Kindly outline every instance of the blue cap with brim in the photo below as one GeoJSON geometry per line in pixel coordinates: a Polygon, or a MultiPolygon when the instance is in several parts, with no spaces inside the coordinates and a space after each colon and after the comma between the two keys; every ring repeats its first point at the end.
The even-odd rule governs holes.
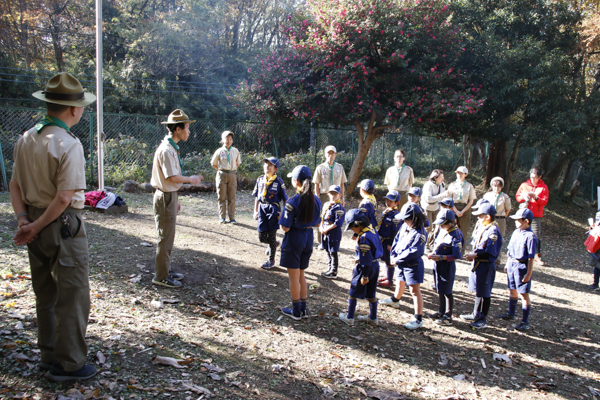
{"type": "Polygon", "coordinates": [[[280,166],[280,164],[279,160],[275,157],[267,157],[269,158],[265,158],[261,161],[266,162],[268,162],[275,166],[278,170],[280,166]]]}
{"type": "Polygon", "coordinates": [[[529,221],[533,221],[534,217],[533,213],[530,209],[526,208],[520,208],[514,215],[510,216],[510,218],[515,219],[528,219],[529,221]]]}
{"type": "Polygon", "coordinates": [[[399,220],[412,219],[417,215],[422,213],[422,211],[420,207],[415,203],[406,203],[402,208],[398,214],[394,217],[395,220],[399,220]]]}
{"type": "Polygon", "coordinates": [[[311,179],[312,175],[311,171],[307,166],[303,165],[299,165],[294,168],[292,172],[287,175],[289,177],[300,182],[302,182],[307,179],[311,179]]]}
{"type": "Polygon", "coordinates": [[[328,190],[329,193],[333,192],[336,193],[341,194],[341,187],[337,185],[331,185],[328,190]]]}
{"type": "Polygon", "coordinates": [[[496,210],[494,206],[490,203],[486,201],[484,202],[482,201],[479,206],[477,210],[472,213],[474,215],[487,214],[485,215],[495,216],[496,214],[496,210]]]}
{"type": "Polygon", "coordinates": [[[345,221],[348,225],[346,227],[346,231],[350,229],[350,224],[362,218],[362,217],[366,217],[365,213],[364,213],[359,209],[351,209],[346,213],[345,217],[345,221]]]}
{"type": "Polygon", "coordinates": [[[440,201],[440,203],[448,207],[454,207],[454,202],[452,198],[448,197],[447,197],[440,201]]]}
{"type": "Polygon", "coordinates": [[[486,203],[489,204],[490,204],[488,200],[483,198],[477,201],[476,204],[471,207],[473,209],[478,209],[481,205],[486,203]]]}
{"type": "Polygon", "coordinates": [[[393,190],[393,191],[388,192],[385,197],[385,198],[395,202],[399,202],[401,199],[401,194],[397,191],[393,190]]]}
{"type": "Polygon", "coordinates": [[[442,209],[437,215],[435,220],[432,224],[439,225],[440,225],[447,221],[453,221],[456,217],[453,211],[449,209],[442,209]]]}
{"type": "Polygon", "coordinates": [[[364,179],[360,184],[360,188],[366,192],[370,194],[371,194],[374,192],[375,188],[374,182],[372,180],[368,179],[364,179]]]}
{"type": "Polygon", "coordinates": [[[418,196],[420,197],[422,194],[422,192],[420,188],[416,187],[411,187],[409,191],[408,192],[409,195],[418,196]]]}

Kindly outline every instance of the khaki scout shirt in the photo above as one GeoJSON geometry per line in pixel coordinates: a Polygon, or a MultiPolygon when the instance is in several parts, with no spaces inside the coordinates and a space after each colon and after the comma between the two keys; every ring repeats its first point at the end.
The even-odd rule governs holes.
{"type": "Polygon", "coordinates": [[[14,164],[12,177],[19,185],[24,203],[37,208],[47,208],[53,200],[59,190],[71,190],[75,191],[69,206],[76,209],[83,209],[85,200],[84,191],[86,187],[85,172],[85,158],[82,144],[77,137],[58,126],[45,126],[38,135],[35,127],[25,132],[15,145],[14,150],[14,164]]]}
{"type": "Polygon", "coordinates": [[[227,170],[236,171],[238,167],[241,163],[241,158],[240,153],[237,148],[232,146],[229,151],[230,158],[230,163],[228,163],[227,150],[225,146],[223,146],[215,151],[211,160],[211,165],[217,166],[219,170],[227,170]]]}
{"type": "Polygon", "coordinates": [[[408,166],[404,165],[401,169],[400,174],[397,166],[393,166],[387,169],[386,174],[384,179],[384,183],[388,188],[388,190],[404,191],[408,191],[412,186],[414,182],[414,174],[412,168],[408,166]]]}
{"type": "Polygon", "coordinates": [[[462,184],[458,181],[454,181],[449,185],[448,190],[454,202],[458,204],[467,204],[472,198],[473,202],[476,198],[476,193],[475,189],[472,184],[466,181],[462,184]]]}
{"type": "Polygon", "coordinates": [[[498,196],[492,191],[487,193],[482,198],[488,200],[491,204],[495,206],[496,210],[496,217],[503,216],[508,216],[505,211],[512,209],[510,197],[505,193],[501,192],[498,196]]]}
{"type": "Polygon", "coordinates": [[[172,176],[182,175],[182,172],[179,163],[177,151],[175,149],[165,138],[156,150],[154,155],[152,172],[151,183],[152,186],[164,192],[176,192],[181,187],[182,183],[172,183],[166,179],[172,176]]]}
{"type": "Polygon", "coordinates": [[[315,172],[313,176],[313,183],[320,185],[320,194],[327,193],[331,185],[337,185],[341,187],[343,184],[347,182],[347,178],[344,169],[342,165],[334,162],[333,171],[333,178],[334,182],[332,184],[331,177],[329,165],[326,161],[325,163],[321,164],[316,167],[315,172]]]}

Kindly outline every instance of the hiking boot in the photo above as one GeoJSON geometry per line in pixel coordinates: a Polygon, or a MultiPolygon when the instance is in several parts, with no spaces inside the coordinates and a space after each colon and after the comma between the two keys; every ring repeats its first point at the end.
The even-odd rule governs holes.
{"type": "Polygon", "coordinates": [[[57,363],[59,365],[53,365],[51,369],[45,373],[46,378],[58,382],[73,380],[85,380],[93,377],[97,372],[96,368],[90,365],[85,365],[77,371],[68,372],[63,369],[61,365],[57,363]]]}
{"type": "Polygon", "coordinates": [[[345,323],[350,326],[354,326],[354,320],[352,317],[352,319],[347,317],[347,313],[339,313],[339,319],[345,323]]]}
{"type": "Polygon", "coordinates": [[[529,323],[522,321],[517,325],[513,326],[515,330],[523,331],[531,329],[529,323]]]}
{"type": "Polygon", "coordinates": [[[367,315],[360,315],[362,316],[358,316],[355,318],[359,321],[363,321],[370,325],[376,326],[379,324],[379,320],[376,318],[377,319],[372,319],[367,315]]]}
{"type": "Polygon", "coordinates": [[[394,302],[391,298],[387,298],[382,300],[381,301],[380,299],[379,304],[389,306],[393,308],[399,309],[400,307],[399,300],[398,302],[394,302]]]}
{"type": "Polygon", "coordinates": [[[337,277],[337,271],[333,270],[327,270],[329,271],[323,272],[321,273],[321,277],[322,276],[329,279],[336,279],[337,277]]]}
{"type": "Polygon", "coordinates": [[[442,326],[450,326],[454,323],[453,322],[452,318],[446,315],[443,315],[440,319],[436,320],[435,323],[442,326]]]}
{"type": "Polygon", "coordinates": [[[416,319],[413,319],[413,320],[403,325],[406,329],[413,330],[423,327],[423,322],[416,319]]]}
{"type": "Polygon", "coordinates": [[[487,324],[485,319],[479,319],[469,324],[472,328],[476,329],[480,329],[487,328],[487,324]]]}
{"type": "Polygon", "coordinates": [[[267,270],[271,269],[275,267],[275,263],[273,261],[267,260],[261,266],[262,269],[266,269],[267,270]]]}
{"type": "Polygon", "coordinates": [[[170,276],[169,276],[163,280],[160,281],[155,278],[157,277],[153,277],[152,282],[153,284],[163,286],[170,288],[178,288],[182,286],[182,283],[177,280],[174,279],[170,276]]]}
{"type": "Polygon", "coordinates": [[[173,279],[178,281],[183,279],[184,277],[184,275],[183,274],[171,271],[169,273],[169,277],[173,279]]]}
{"type": "Polygon", "coordinates": [[[297,315],[294,314],[293,309],[294,308],[282,308],[281,310],[283,314],[295,320],[299,320],[303,317],[302,316],[301,314],[297,315]]]}
{"type": "Polygon", "coordinates": [[[496,317],[504,320],[513,320],[515,319],[515,315],[513,314],[506,313],[502,314],[497,314],[496,317]]]}

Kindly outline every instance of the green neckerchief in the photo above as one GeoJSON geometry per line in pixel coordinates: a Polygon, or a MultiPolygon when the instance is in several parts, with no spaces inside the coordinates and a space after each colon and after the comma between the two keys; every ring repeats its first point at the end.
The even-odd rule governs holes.
{"type": "Polygon", "coordinates": [[[398,173],[398,177],[396,187],[399,191],[399,185],[401,177],[401,174],[405,165],[404,163],[403,163],[401,168],[399,169],[397,168],[398,173]]]}
{"type": "Polygon", "coordinates": [[[40,122],[35,125],[35,129],[39,135],[41,131],[45,126],[56,126],[60,127],[64,129],[68,132],[71,133],[71,131],[69,127],[61,120],[57,118],[48,116],[46,114],[40,122]]]}
{"type": "Polygon", "coordinates": [[[496,196],[495,202],[494,205],[495,209],[497,210],[498,203],[499,199],[502,194],[502,191],[500,191],[496,196]]]}
{"type": "Polygon", "coordinates": [[[180,167],[180,175],[183,175],[183,167],[179,151],[179,147],[171,137],[167,136],[165,137],[168,141],[173,147],[176,151],[178,156],[178,159],[180,167]]]}
{"type": "Polygon", "coordinates": [[[231,165],[230,156],[230,149],[232,148],[232,144],[228,149],[225,144],[224,147],[227,152],[228,164],[230,169],[233,169],[231,165]]]}
{"type": "Polygon", "coordinates": [[[460,184],[460,195],[459,200],[463,200],[463,188],[466,183],[467,183],[466,178],[465,180],[461,185],[459,180],[456,181],[460,184]]]}
{"type": "Polygon", "coordinates": [[[333,171],[335,166],[335,162],[332,167],[327,163],[328,168],[329,166],[330,174],[330,185],[334,185],[334,176],[333,171]]]}

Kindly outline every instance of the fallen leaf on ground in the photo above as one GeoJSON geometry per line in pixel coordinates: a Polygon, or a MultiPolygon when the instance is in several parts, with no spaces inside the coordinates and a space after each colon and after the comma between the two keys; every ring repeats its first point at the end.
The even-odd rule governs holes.
{"type": "Polygon", "coordinates": [[[154,246],[150,243],[146,242],[141,242],[140,245],[146,247],[152,247],[154,246]]]}
{"type": "Polygon", "coordinates": [[[216,312],[211,310],[206,310],[208,311],[204,311],[200,314],[207,316],[208,317],[212,317],[216,316],[216,312]]]}
{"type": "Polygon", "coordinates": [[[207,389],[203,387],[192,384],[181,382],[181,386],[184,390],[188,390],[193,392],[197,394],[203,394],[211,398],[212,394],[212,393],[207,389]]]}
{"type": "Polygon", "coordinates": [[[503,362],[509,365],[512,365],[512,360],[507,355],[499,353],[494,353],[493,355],[493,359],[497,361],[503,362]]]}
{"type": "Polygon", "coordinates": [[[104,364],[106,362],[106,358],[102,352],[100,351],[98,351],[96,355],[97,358],[100,364],[104,364]]]}
{"type": "Polygon", "coordinates": [[[214,380],[220,380],[222,379],[218,374],[214,373],[209,373],[209,376],[214,380]]]}
{"type": "Polygon", "coordinates": [[[184,360],[178,360],[174,358],[161,356],[156,356],[150,361],[154,364],[159,364],[163,365],[172,366],[176,368],[186,368],[186,367],[179,364],[179,361],[186,361],[184,360]]]}
{"type": "Polygon", "coordinates": [[[207,370],[215,372],[220,373],[225,371],[226,370],[215,365],[206,363],[202,363],[201,366],[205,367],[207,370]]]}
{"type": "Polygon", "coordinates": [[[366,393],[368,397],[375,398],[381,400],[399,400],[403,399],[403,396],[398,393],[389,391],[370,391],[366,393]]]}
{"type": "Polygon", "coordinates": [[[457,375],[456,374],[453,378],[454,380],[461,381],[465,380],[465,375],[461,374],[457,375]]]}

